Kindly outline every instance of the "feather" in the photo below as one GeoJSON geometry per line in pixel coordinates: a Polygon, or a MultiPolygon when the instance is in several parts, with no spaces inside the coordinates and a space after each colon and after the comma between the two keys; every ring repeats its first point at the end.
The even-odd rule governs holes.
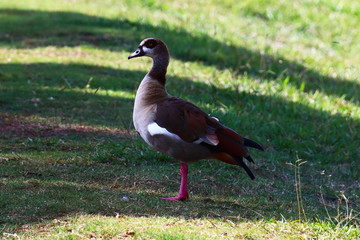
{"type": "Polygon", "coordinates": [[[244,169],[252,180],[256,178],[255,177],[251,171],[248,167],[244,162],[242,158],[236,157],[235,158],[235,159],[239,164],[243,169],[244,167],[244,169]]]}
{"type": "Polygon", "coordinates": [[[254,162],[250,155],[246,157],[245,157],[248,161],[254,163],[254,162]]]}
{"type": "Polygon", "coordinates": [[[204,143],[202,144],[205,146],[212,152],[212,156],[217,159],[224,162],[235,165],[241,166],[247,173],[251,179],[255,178],[248,166],[244,163],[243,158],[247,159],[249,162],[254,163],[253,159],[251,157],[248,152],[247,146],[253,147],[253,146],[261,150],[264,150],[260,145],[253,141],[249,139],[244,138],[237,134],[236,132],[229,128],[224,127],[216,130],[216,134],[219,140],[219,144],[215,146],[204,143]]]}
{"type": "Polygon", "coordinates": [[[153,122],[154,123],[150,123],[147,128],[151,136],[158,135],[163,135],[177,139],[181,140],[181,138],[177,135],[173,133],[170,132],[165,128],[160,127],[157,123],[153,122]]]}
{"type": "Polygon", "coordinates": [[[157,103],[155,121],[160,127],[164,128],[171,133],[178,135],[183,141],[188,142],[200,143],[202,141],[207,143],[211,145],[217,145],[219,142],[217,135],[215,133],[216,125],[221,126],[215,119],[208,120],[211,118],[204,112],[199,108],[193,104],[189,102],[179,98],[172,97],[157,103]],[[209,123],[212,125],[214,126],[210,126],[209,123]]]}
{"type": "Polygon", "coordinates": [[[244,140],[244,145],[250,147],[258,149],[262,151],[264,151],[264,148],[262,146],[255,142],[249,139],[245,138],[243,138],[244,140]]]}

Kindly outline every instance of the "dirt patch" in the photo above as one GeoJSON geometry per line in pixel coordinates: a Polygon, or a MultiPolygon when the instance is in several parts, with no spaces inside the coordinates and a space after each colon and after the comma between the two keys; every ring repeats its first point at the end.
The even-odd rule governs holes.
{"type": "Polygon", "coordinates": [[[78,124],[65,124],[49,123],[30,121],[26,119],[26,117],[15,115],[4,115],[0,114],[0,137],[5,137],[18,136],[26,138],[42,137],[65,136],[80,136],[84,137],[89,136],[99,135],[126,138],[124,137],[129,137],[129,133],[115,129],[105,128],[100,129],[89,126],[78,124]]]}

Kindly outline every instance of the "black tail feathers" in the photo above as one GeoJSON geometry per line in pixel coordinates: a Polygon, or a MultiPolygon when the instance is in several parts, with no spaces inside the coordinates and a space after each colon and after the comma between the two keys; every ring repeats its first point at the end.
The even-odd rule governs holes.
{"type": "MultiPolygon", "coordinates": [[[[244,162],[242,158],[236,157],[234,157],[235,159],[239,164],[247,173],[252,180],[256,178],[255,177],[251,171],[248,167],[244,162]]],[[[246,158],[249,160],[250,161],[252,160],[250,156],[246,158]],[[248,159],[250,158],[251,160],[248,159]]]]}
{"type": "Polygon", "coordinates": [[[246,157],[245,158],[250,162],[255,163],[253,160],[250,155],[246,157]]]}
{"type": "Polygon", "coordinates": [[[246,138],[242,138],[244,139],[244,145],[248,147],[259,149],[259,150],[264,151],[264,148],[260,145],[254,141],[251,140],[246,138]]]}

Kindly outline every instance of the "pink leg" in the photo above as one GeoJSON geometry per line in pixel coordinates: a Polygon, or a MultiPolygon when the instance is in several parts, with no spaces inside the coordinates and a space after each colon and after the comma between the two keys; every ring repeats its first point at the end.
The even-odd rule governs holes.
{"type": "Polygon", "coordinates": [[[177,197],[174,197],[164,198],[162,199],[173,201],[180,201],[188,199],[189,197],[187,190],[187,181],[188,169],[188,165],[185,163],[181,162],[181,167],[180,171],[181,175],[181,183],[179,193],[177,197]]]}

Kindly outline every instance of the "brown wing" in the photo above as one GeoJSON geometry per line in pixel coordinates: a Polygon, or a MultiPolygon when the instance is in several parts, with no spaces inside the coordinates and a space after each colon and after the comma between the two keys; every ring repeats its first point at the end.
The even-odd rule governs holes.
{"type": "Polygon", "coordinates": [[[215,120],[210,117],[198,107],[191,103],[182,99],[173,97],[165,100],[157,104],[157,108],[156,112],[155,121],[159,126],[167,129],[168,131],[177,135],[182,139],[187,142],[193,142],[199,139],[201,139],[213,145],[217,145],[219,141],[218,140],[215,134],[215,130],[222,125],[215,120]]]}
{"type": "Polygon", "coordinates": [[[247,147],[252,147],[263,151],[264,149],[257,143],[249,139],[241,137],[240,135],[233,130],[222,125],[215,119],[209,116],[199,108],[187,101],[177,98],[171,98],[159,103],[158,102],[155,122],[161,127],[166,128],[168,131],[177,135],[186,142],[194,142],[201,139],[201,144],[206,147],[212,152],[212,156],[217,159],[230,164],[239,165],[244,168],[252,180],[254,176],[248,166],[244,163],[243,158],[245,158],[251,162],[253,161],[248,152],[247,147]]]}

